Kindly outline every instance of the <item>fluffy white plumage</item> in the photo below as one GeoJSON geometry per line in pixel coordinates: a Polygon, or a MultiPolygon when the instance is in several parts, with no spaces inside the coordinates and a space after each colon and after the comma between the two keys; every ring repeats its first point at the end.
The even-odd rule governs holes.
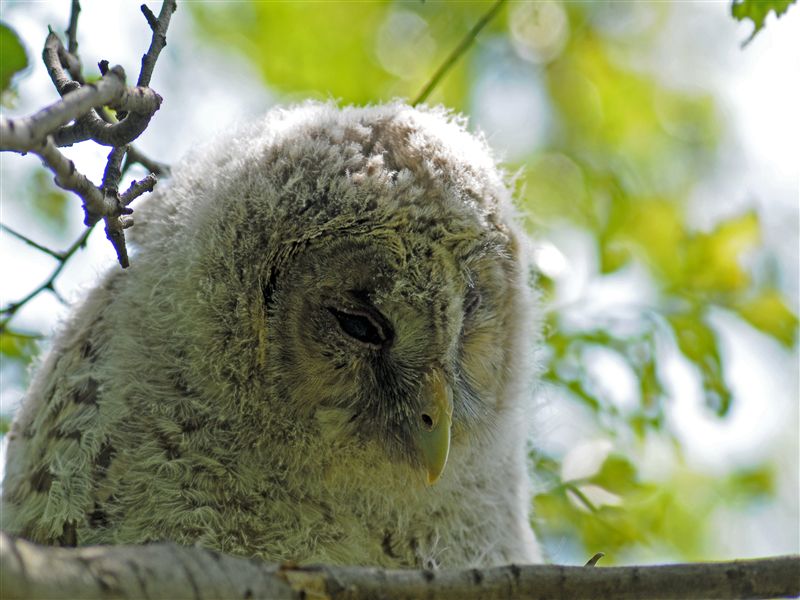
{"type": "Polygon", "coordinates": [[[177,167],[172,180],[138,210],[131,269],[112,269],[73,312],[39,369],[11,431],[2,508],[2,528],[40,542],[65,544],[136,543],[165,539],[273,560],[394,566],[481,566],[542,560],[529,522],[530,492],[526,444],[538,336],[523,233],[514,222],[509,190],[484,141],[466,132],[462,121],[440,109],[414,109],[400,103],[359,109],[311,103],[269,113],[263,121],[201,150],[177,167]]]}

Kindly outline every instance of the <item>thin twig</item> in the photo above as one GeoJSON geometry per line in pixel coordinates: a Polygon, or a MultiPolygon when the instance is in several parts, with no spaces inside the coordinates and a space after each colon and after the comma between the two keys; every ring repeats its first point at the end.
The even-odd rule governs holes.
{"type": "Polygon", "coordinates": [[[121,177],[121,164],[127,150],[127,146],[119,146],[112,149],[107,158],[107,163],[104,172],[101,188],[105,194],[117,194],[119,181],[121,177]]]}
{"type": "MultiPolygon", "coordinates": [[[[151,173],[159,177],[170,175],[170,165],[157,161],[150,158],[133,145],[129,145],[122,168],[122,175],[126,174],[130,167],[136,164],[140,164],[151,173]]],[[[98,117],[108,124],[115,124],[119,121],[106,108],[102,107],[97,111],[98,117]]]]}
{"type": "Polygon", "coordinates": [[[62,258],[62,253],[57,252],[36,242],[24,235],[4,224],[0,223],[0,229],[4,230],[8,233],[32,247],[59,260],[62,258]]]}
{"type": "Polygon", "coordinates": [[[170,166],[166,164],[151,159],[144,154],[137,148],[133,146],[129,146],[125,161],[122,169],[123,175],[133,164],[140,164],[152,174],[159,177],[164,176],[168,176],[170,172],[170,166]]]}
{"type": "Polygon", "coordinates": [[[60,254],[59,262],[46,281],[36,288],[23,298],[0,309],[0,314],[5,316],[0,322],[0,332],[6,332],[8,323],[18,310],[43,291],[50,290],[57,298],[61,298],[54,288],[54,284],[69,259],[76,253],[78,249],[84,247],[89,236],[93,230],[93,226],[87,228],[79,238],[66,250],[60,254]]]}
{"type": "Polygon", "coordinates": [[[166,45],[166,33],[172,15],[177,8],[176,0],[163,0],[158,19],[154,22],[152,12],[144,5],[142,5],[142,11],[150,26],[153,33],[150,46],[142,58],[142,63],[137,85],[144,87],[148,86],[150,82],[155,64],[161,51],[166,45]]]}
{"type": "Polygon", "coordinates": [[[158,180],[154,173],[151,173],[141,180],[137,181],[133,181],[128,189],[120,195],[120,201],[121,205],[126,207],[135,199],[141,195],[152,191],[158,180]]]}
{"type": "Polygon", "coordinates": [[[77,56],[78,49],[77,34],[78,17],[81,9],[79,0],[72,0],[70,19],[68,28],[66,32],[68,39],[68,50],[70,54],[77,56]]]}
{"type": "Polygon", "coordinates": [[[78,46],[77,35],[78,19],[81,9],[79,0],[72,0],[69,25],[66,31],[68,45],[66,50],[62,48],[63,52],[59,52],[59,56],[62,62],[67,68],[74,80],[81,84],[85,83],[82,73],[82,67],[80,59],[78,55],[78,46]]]}
{"type": "Polygon", "coordinates": [[[487,11],[470,31],[466,35],[459,44],[444,61],[412,103],[415,106],[426,100],[434,89],[445,75],[465,52],[474,41],[482,29],[490,22],[507,0],[497,0],[493,6],[487,11]]]}
{"type": "Polygon", "coordinates": [[[64,69],[62,62],[62,58],[65,52],[61,41],[52,29],[49,28],[49,32],[45,42],[42,54],[42,58],[52,82],[61,96],[71,91],[80,87],[80,83],[70,78],[64,69]]]}
{"type": "Polygon", "coordinates": [[[90,225],[106,214],[111,214],[115,207],[106,203],[103,193],[87,178],[77,170],[73,162],[61,153],[52,142],[52,138],[48,137],[43,147],[32,151],[43,159],[45,163],[56,175],[54,181],[61,188],[75,193],[82,198],[85,217],[84,221],[86,225],[90,225]]]}

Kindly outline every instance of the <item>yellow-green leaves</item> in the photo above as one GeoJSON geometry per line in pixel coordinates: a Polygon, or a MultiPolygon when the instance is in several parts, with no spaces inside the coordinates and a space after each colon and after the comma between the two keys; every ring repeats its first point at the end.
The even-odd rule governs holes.
{"type": "Polygon", "coordinates": [[[27,67],[28,63],[27,57],[23,46],[15,32],[4,23],[0,23],[0,93],[4,93],[10,88],[12,79],[15,74],[27,67]]]}
{"type": "Polygon", "coordinates": [[[743,266],[743,258],[760,244],[761,233],[757,215],[753,211],[720,223],[711,233],[691,236],[687,241],[684,267],[685,285],[694,291],[714,293],[734,292],[745,288],[749,283],[749,277],[743,266]]]}
{"type": "Polygon", "coordinates": [[[776,290],[771,287],[762,291],[753,298],[743,300],[734,308],[742,318],[759,330],[781,342],[784,346],[791,348],[797,343],[798,329],[798,317],[787,305],[783,296],[776,290]]]}
{"type": "Polygon", "coordinates": [[[700,310],[693,312],[669,315],[668,321],[672,328],[679,348],[683,354],[699,371],[701,381],[703,388],[706,405],[720,416],[724,416],[730,408],[732,396],[724,379],[720,354],[716,334],[705,320],[704,315],[700,310]]]}
{"type": "Polygon", "coordinates": [[[579,480],[564,481],[557,472],[557,465],[554,461],[539,457],[536,468],[548,479],[545,488],[534,498],[537,531],[547,546],[559,550],[578,541],[587,553],[602,551],[608,564],[624,562],[632,550],[639,556],[673,556],[691,560],[707,559],[709,551],[709,532],[713,524],[711,517],[723,505],[745,508],[763,502],[775,489],[775,475],[770,464],[759,464],[738,469],[723,477],[708,474],[681,464],[651,480],[644,480],[635,462],[615,452],[610,452],[596,472],[579,480]]]}
{"type": "Polygon", "coordinates": [[[7,331],[0,331],[0,356],[4,359],[16,360],[25,362],[29,361],[31,356],[35,350],[35,339],[30,336],[6,330],[7,331]]]}
{"type": "Polygon", "coordinates": [[[796,0],[733,0],[731,7],[731,13],[733,17],[740,21],[747,19],[752,20],[754,27],[753,32],[745,43],[749,42],[764,27],[765,21],[770,12],[774,12],[778,18],[787,11],[790,5],[795,3],[796,0]]]}
{"type": "MultiPolygon", "coordinates": [[[[38,337],[6,329],[0,331],[0,363],[3,367],[3,379],[6,386],[9,380],[25,380],[27,367],[35,354],[37,349],[35,345],[38,337]]],[[[0,411],[0,436],[4,435],[9,429],[11,421],[11,415],[0,411]]]]}

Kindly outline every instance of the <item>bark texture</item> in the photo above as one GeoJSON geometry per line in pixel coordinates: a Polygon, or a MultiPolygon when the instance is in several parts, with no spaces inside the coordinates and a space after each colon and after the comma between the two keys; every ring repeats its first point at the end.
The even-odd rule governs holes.
{"type": "Polygon", "coordinates": [[[0,597],[7,600],[42,598],[53,599],[105,599],[138,598],[159,600],[239,598],[344,600],[379,599],[439,599],[488,600],[558,598],[649,599],[653,598],[708,599],[800,597],[800,555],[740,561],[631,567],[576,567],[540,565],[458,570],[386,570],[378,568],[280,565],[223,555],[207,549],[164,544],[141,546],[90,547],[72,549],[43,547],[0,533],[0,597]]]}

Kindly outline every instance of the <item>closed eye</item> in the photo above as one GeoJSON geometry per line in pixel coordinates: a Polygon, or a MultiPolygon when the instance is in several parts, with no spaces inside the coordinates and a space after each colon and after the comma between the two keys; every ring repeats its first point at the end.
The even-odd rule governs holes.
{"type": "Polygon", "coordinates": [[[392,340],[392,331],[386,326],[381,324],[382,316],[371,315],[368,311],[342,310],[332,307],[326,308],[336,319],[342,332],[351,338],[372,348],[380,348],[385,346],[392,340]]]}

